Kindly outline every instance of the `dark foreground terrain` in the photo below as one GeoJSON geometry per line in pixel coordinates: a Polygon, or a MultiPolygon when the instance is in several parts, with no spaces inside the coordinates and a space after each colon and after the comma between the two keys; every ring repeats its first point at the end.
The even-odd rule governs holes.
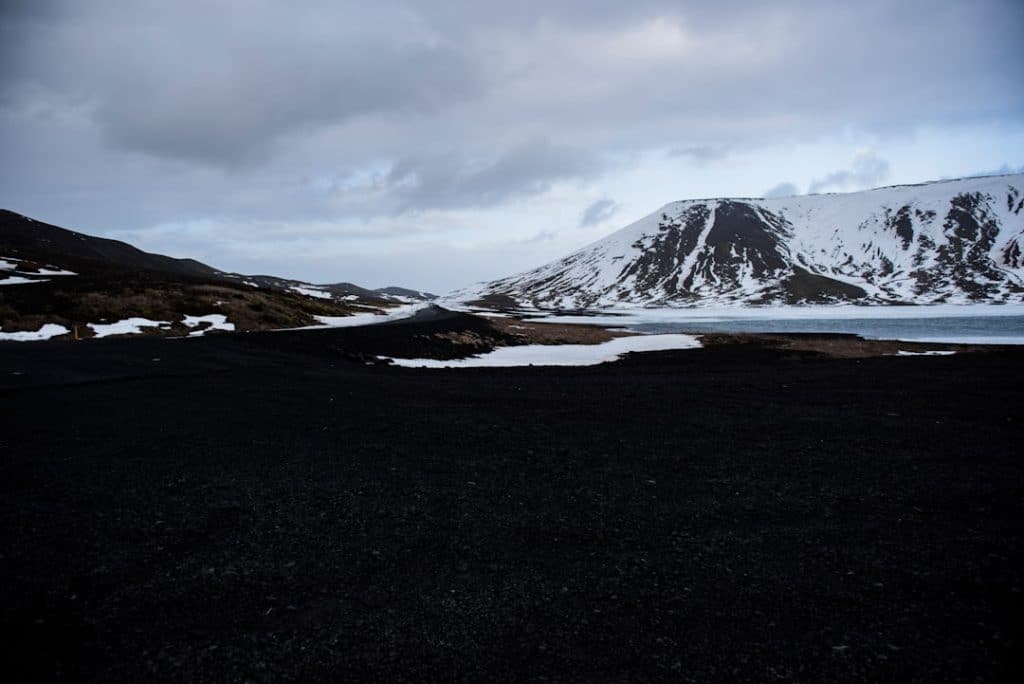
{"type": "MultiPolygon", "coordinates": [[[[8,682],[50,679],[106,681],[567,680],[935,681],[1006,680],[1019,676],[1023,577],[1024,471],[1021,425],[1024,354],[1012,352],[919,358],[829,359],[808,353],[741,346],[652,354],[594,368],[430,371],[364,365],[355,352],[385,333],[350,331],[251,334],[186,340],[142,339],[0,345],[0,605],[8,682]]],[[[416,332],[396,325],[391,335],[416,332]]]]}

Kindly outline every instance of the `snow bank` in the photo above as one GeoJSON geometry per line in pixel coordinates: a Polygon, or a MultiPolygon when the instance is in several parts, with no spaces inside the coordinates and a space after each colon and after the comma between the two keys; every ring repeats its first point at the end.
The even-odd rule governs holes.
{"type": "Polygon", "coordinates": [[[601,344],[591,345],[529,345],[498,348],[486,354],[457,360],[411,359],[392,358],[394,365],[409,367],[445,368],[535,366],[588,366],[616,360],[622,355],[629,352],[655,351],[699,348],[701,344],[696,336],[676,334],[642,335],[617,338],[601,344]]]}
{"type": "Polygon", "coordinates": [[[322,299],[332,299],[332,295],[330,293],[317,288],[296,286],[290,286],[288,289],[294,292],[311,297],[322,299]]]}
{"type": "Polygon", "coordinates": [[[413,304],[404,305],[378,312],[359,313],[346,316],[314,316],[314,318],[322,324],[318,326],[310,326],[306,329],[328,328],[335,327],[350,327],[381,323],[410,317],[420,310],[430,305],[426,302],[418,302],[413,304]]]}
{"type": "Polygon", "coordinates": [[[896,341],[905,342],[940,344],[987,345],[1024,345],[1024,336],[1014,335],[992,336],[950,335],[945,336],[939,335],[937,336],[902,336],[896,341]]]}
{"type": "Polygon", "coordinates": [[[56,324],[45,324],[37,331],[11,332],[7,333],[0,331],[0,341],[34,341],[47,340],[54,337],[66,334],[70,332],[66,327],[56,324]]]}
{"type": "Polygon", "coordinates": [[[132,334],[138,334],[142,333],[142,328],[147,327],[165,327],[170,326],[170,322],[164,321],[155,321],[145,318],[134,317],[108,324],[99,324],[89,323],[88,325],[94,332],[96,338],[100,338],[113,335],[132,334]]]}
{"type": "Polygon", "coordinates": [[[211,314],[202,316],[194,316],[186,315],[181,322],[188,328],[195,328],[203,324],[209,324],[205,328],[189,333],[189,337],[194,337],[203,336],[206,332],[214,330],[235,331],[235,325],[227,321],[226,315],[221,314],[211,314]]]}
{"type": "Polygon", "coordinates": [[[947,356],[956,354],[956,351],[946,350],[931,350],[918,352],[898,350],[896,356],[947,356]]]}
{"type": "Polygon", "coordinates": [[[46,282],[48,279],[30,279],[19,276],[11,276],[4,279],[0,279],[0,285],[15,285],[35,283],[46,282]]]}
{"type": "MultiPolygon", "coordinates": [[[[0,271],[16,271],[24,275],[39,276],[70,276],[77,275],[77,273],[55,267],[51,267],[41,268],[35,271],[17,271],[21,259],[10,257],[0,257],[0,271]]],[[[5,284],[22,284],[25,282],[40,282],[35,280],[28,281],[15,279],[18,282],[8,282],[5,284]]]]}

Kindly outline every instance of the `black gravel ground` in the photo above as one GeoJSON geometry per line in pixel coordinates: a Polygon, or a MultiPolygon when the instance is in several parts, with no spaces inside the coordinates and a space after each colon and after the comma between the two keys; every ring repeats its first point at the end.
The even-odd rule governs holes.
{"type": "MultiPolygon", "coordinates": [[[[364,365],[357,360],[380,330],[231,335],[193,340],[140,339],[0,345],[0,605],[8,681],[59,679],[74,681],[598,680],[909,681],[1016,679],[1020,669],[1024,508],[1021,417],[1024,353],[840,360],[741,347],[642,355],[608,366],[575,369],[419,370],[364,365]]],[[[409,340],[416,325],[390,329],[409,340]]]]}

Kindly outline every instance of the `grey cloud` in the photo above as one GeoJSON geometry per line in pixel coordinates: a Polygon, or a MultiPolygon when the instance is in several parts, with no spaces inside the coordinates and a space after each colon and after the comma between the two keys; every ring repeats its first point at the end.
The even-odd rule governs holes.
{"type": "Polygon", "coordinates": [[[239,81],[233,74],[216,74],[201,81],[167,87],[146,84],[133,92],[125,86],[99,108],[99,123],[108,139],[116,144],[160,156],[177,157],[232,164],[258,158],[268,153],[268,146],[286,134],[307,126],[343,122],[359,115],[398,110],[422,110],[440,106],[439,99],[457,100],[475,89],[473,73],[455,52],[432,48],[417,48],[376,55],[373,72],[359,66],[353,55],[332,58],[326,55],[317,57],[319,63],[301,68],[298,64],[280,65],[239,81]],[[275,84],[273,89],[265,88],[265,77],[275,84]]]}
{"type": "Polygon", "coordinates": [[[783,137],[818,136],[846,126],[887,133],[922,123],[1024,117],[1024,96],[1012,67],[1024,56],[1015,28],[1024,20],[1024,4],[1002,0],[972,3],[865,0],[852,9],[848,4],[787,0],[766,6],[752,0],[723,4],[645,0],[629,4],[607,0],[532,0],[500,4],[470,1],[305,2],[283,5],[265,0],[244,3],[210,0],[199,7],[149,0],[15,1],[2,23],[0,102],[29,95],[28,83],[55,91],[71,103],[89,102],[94,122],[109,144],[123,149],[236,169],[258,159],[274,159],[298,139],[324,128],[343,128],[364,117],[392,121],[404,134],[358,144],[370,150],[352,163],[437,155],[436,146],[477,157],[488,142],[539,136],[576,146],[657,147],[682,136],[697,142],[674,151],[701,164],[716,160],[728,146],[757,144],[783,137]],[[742,47],[724,52],[722,43],[742,47]]]}
{"type": "Polygon", "coordinates": [[[599,224],[609,219],[618,209],[617,203],[611,199],[605,198],[596,201],[587,207],[582,214],[579,223],[579,227],[586,227],[599,224]]]}
{"type": "Polygon", "coordinates": [[[1008,164],[1003,164],[1000,168],[974,173],[970,175],[975,176],[995,176],[1017,174],[1024,174],[1024,165],[1017,167],[1012,166],[1008,164]]]}
{"type": "Polygon", "coordinates": [[[787,182],[783,182],[765,191],[762,196],[765,198],[774,198],[794,196],[800,194],[798,189],[793,183],[787,182]]]}
{"type": "Polygon", "coordinates": [[[0,88],[7,98],[31,84],[91,103],[96,125],[112,145],[157,156],[233,166],[266,157],[284,136],[324,125],[339,125],[361,115],[423,115],[478,95],[484,86],[473,58],[460,46],[441,40],[426,27],[386,3],[349,18],[343,6],[309,5],[283,9],[257,1],[240,14],[233,3],[204,3],[202,14],[150,4],[145,11],[121,7],[115,2],[97,2],[96,16],[70,15],[50,26],[37,20],[49,15],[41,12],[15,24],[27,35],[19,37],[21,57],[10,65],[0,88]]]}
{"type": "Polygon", "coordinates": [[[780,2],[690,3],[656,0],[628,4],[609,0],[528,1],[502,4],[473,2],[308,2],[283,5],[263,0],[248,2],[241,12],[235,2],[208,0],[198,9],[186,3],[116,0],[80,2],[15,2],[13,29],[3,35],[13,58],[3,67],[12,81],[28,79],[95,103],[96,121],[111,143],[161,156],[234,164],[272,153],[271,144],[289,134],[345,123],[360,115],[393,116],[414,127],[430,113],[449,112],[461,102],[482,104],[456,127],[432,121],[443,135],[465,135],[469,144],[513,128],[555,139],[559,134],[596,143],[616,130],[617,143],[656,145],[684,134],[699,142],[678,151],[698,162],[711,161],[724,143],[776,135],[817,135],[841,125],[889,131],[926,121],[957,121],[980,116],[994,118],[1024,115],[1024,97],[1012,68],[1024,55],[1015,29],[1024,19],[1024,5],[1004,0],[971,3],[867,0],[856,5],[795,0],[780,2]],[[594,43],[616,45],[628,35],[635,42],[620,46],[624,55],[604,63],[600,51],[573,48],[594,43]],[[575,97],[565,84],[602,84],[575,97]],[[722,52],[722,42],[745,47],[722,52]]]}
{"type": "Polygon", "coordinates": [[[394,164],[386,179],[387,189],[397,201],[400,211],[434,208],[489,207],[514,198],[540,194],[550,189],[558,181],[583,179],[595,176],[603,169],[598,156],[586,151],[557,145],[541,140],[534,140],[516,147],[495,159],[484,163],[475,162],[455,153],[440,156],[402,159],[394,164]]]}
{"type": "Polygon", "coordinates": [[[705,146],[692,146],[681,148],[674,148],[668,152],[670,157],[684,157],[689,159],[695,163],[702,166],[723,159],[728,153],[726,148],[722,147],[705,146]]]}
{"type": "Polygon", "coordinates": [[[831,190],[836,191],[865,189],[880,184],[889,176],[889,165],[887,161],[869,152],[858,156],[854,161],[850,169],[835,171],[820,179],[814,180],[810,185],[808,193],[813,194],[831,190]]]}
{"type": "Polygon", "coordinates": [[[521,242],[528,244],[546,242],[556,239],[557,235],[554,231],[541,231],[521,242]]]}

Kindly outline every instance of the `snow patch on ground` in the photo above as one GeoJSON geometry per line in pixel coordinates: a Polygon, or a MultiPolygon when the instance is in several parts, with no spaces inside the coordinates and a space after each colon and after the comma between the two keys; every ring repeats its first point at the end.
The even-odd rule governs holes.
{"type": "Polygon", "coordinates": [[[292,286],[287,289],[310,297],[322,299],[332,299],[332,295],[330,293],[317,288],[297,286],[292,286]]]}
{"type": "Polygon", "coordinates": [[[696,336],[675,334],[644,335],[616,338],[604,343],[593,345],[529,345],[510,347],[501,347],[482,355],[455,360],[413,359],[392,358],[394,365],[409,367],[444,368],[535,366],[589,366],[617,360],[623,354],[631,352],[656,351],[699,348],[701,344],[696,336]]]}
{"type": "Polygon", "coordinates": [[[24,278],[20,276],[11,276],[4,279],[0,279],[0,286],[5,285],[15,285],[47,282],[48,279],[34,279],[24,278]]]}
{"type": "MultiPolygon", "coordinates": [[[[0,271],[15,271],[23,275],[36,276],[71,276],[78,275],[77,273],[54,266],[40,268],[36,271],[18,271],[19,264],[23,260],[17,258],[4,256],[6,257],[0,257],[0,271]]],[[[8,282],[5,284],[21,284],[25,282],[40,282],[35,280],[26,281],[22,280],[19,282],[8,282]]]]}
{"type": "Polygon", "coordinates": [[[172,323],[165,321],[154,321],[149,319],[137,317],[133,317],[113,323],[107,324],[99,324],[89,323],[88,326],[94,331],[96,339],[114,335],[133,334],[139,334],[143,332],[141,328],[148,327],[154,327],[161,328],[170,326],[172,323]]]}
{"type": "Polygon", "coordinates": [[[931,350],[920,352],[897,350],[897,356],[948,356],[956,354],[956,351],[946,350],[931,350]]]}
{"type": "Polygon", "coordinates": [[[948,336],[932,336],[910,337],[901,337],[896,341],[905,342],[943,344],[986,345],[1024,345],[1024,337],[1020,336],[967,336],[952,335],[948,336]]]}
{"type": "Polygon", "coordinates": [[[227,321],[227,317],[222,314],[211,314],[202,316],[194,316],[186,315],[181,322],[188,328],[195,328],[203,324],[209,324],[205,328],[189,333],[188,337],[197,337],[202,336],[207,332],[215,330],[231,331],[235,331],[235,325],[227,321]]]}
{"type": "Polygon", "coordinates": [[[341,327],[352,327],[364,325],[375,324],[407,318],[413,315],[430,304],[425,302],[416,302],[418,303],[399,306],[392,309],[383,310],[376,312],[359,313],[346,316],[314,316],[314,318],[322,324],[317,326],[310,326],[306,329],[341,327]]]}
{"type": "Polygon", "coordinates": [[[67,334],[70,332],[66,327],[56,324],[44,324],[39,330],[34,332],[30,331],[12,332],[7,333],[0,331],[0,341],[34,341],[47,340],[53,337],[67,334]]]}

